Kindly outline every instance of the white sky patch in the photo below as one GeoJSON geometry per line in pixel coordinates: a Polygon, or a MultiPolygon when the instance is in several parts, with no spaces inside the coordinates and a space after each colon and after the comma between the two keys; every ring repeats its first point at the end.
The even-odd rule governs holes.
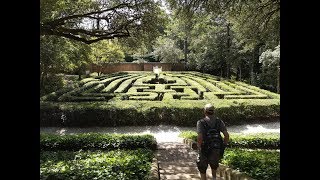
{"type": "Polygon", "coordinates": [[[170,8],[166,5],[166,1],[165,0],[155,0],[155,2],[159,2],[160,1],[161,3],[161,4],[160,8],[166,12],[167,14],[171,14],[172,12],[168,9],[170,8]]]}

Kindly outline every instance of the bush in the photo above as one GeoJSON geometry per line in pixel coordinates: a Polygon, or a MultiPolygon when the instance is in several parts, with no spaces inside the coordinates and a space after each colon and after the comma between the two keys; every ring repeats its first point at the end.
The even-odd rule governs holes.
{"type": "Polygon", "coordinates": [[[40,81],[40,96],[43,96],[56,91],[64,87],[65,85],[65,83],[63,77],[54,74],[52,75],[48,75],[48,76],[43,78],[42,85],[40,81]]]}
{"type": "Polygon", "coordinates": [[[240,171],[245,173],[251,177],[255,179],[264,180],[276,180],[280,179],[280,152],[274,151],[268,151],[264,150],[258,151],[249,151],[241,149],[228,149],[228,147],[225,151],[224,158],[221,162],[234,169],[238,169],[240,171]]]}
{"type": "Polygon", "coordinates": [[[69,179],[86,180],[90,179],[103,180],[108,179],[112,180],[127,179],[147,179],[151,169],[151,164],[153,156],[153,152],[145,149],[139,149],[137,150],[129,150],[125,151],[121,150],[105,152],[100,151],[96,152],[84,152],[80,151],[76,152],[60,151],[55,152],[49,151],[40,152],[40,180],[46,180],[52,179],[59,180],[69,179]]]}
{"type": "Polygon", "coordinates": [[[144,148],[148,149],[155,150],[157,146],[155,138],[151,135],[131,135],[109,134],[87,133],[81,134],[67,135],[43,134],[43,132],[40,136],[40,151],[55,151],[59,150],[76,151],[81,149],[84,150],[102,150],[125,149],[133,149],[144,148]]]}
{"type": "MultiPolygon", "coordinates": [[[[248,134],[230,133],[229,148],[246,148],[257,149],[255,148],[264,149],[279,149],[280,147],[280,139],[279,134],[262,133],[252,134],[248,134]]],[[[195,141],[197,141],[197,133],[194,131],[184,131],[180,133],[179,137],[181,137],[195,141]]]]}
{"type": "MultiPolygon", "coordinates": [[[[80,127],[97,126],[110,126],[151,125],[168,124],[173,125],[194,126],[199,119],[203,117],[203,108],[206,103],[210,102],[216,106],[216,110],[217,116],[221,118],[227,125],[236,124],[240,124],[256,120],[268,120],[278,118],[280,113],[280,105],[276,104],[276,100],[270,99],[253,99],[249,101],[241,100],[242,99],[236,100],[226,101],[222,99],[214,99],[210,101],[202,100],[184,100],[183,103],[179,100],[169,100],[171,97],[164,95],[164,101],[135,101],[131,100],[123,101],[111,100],[108,102],[67,102],[63,103],[49,102],[40,102],[40,126],[76,126],[80,127]]],[[[153,98],[156,99],[158,94],[154,93],[154,97],[146,96],[136,96],[136,98],[145,99],[153,98]]],[[[132,99],[134,96],[130,96],[132,99]]]]}

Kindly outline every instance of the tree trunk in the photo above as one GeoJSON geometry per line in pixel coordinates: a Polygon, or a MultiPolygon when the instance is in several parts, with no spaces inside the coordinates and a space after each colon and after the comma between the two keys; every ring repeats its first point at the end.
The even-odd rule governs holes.
{"type": "Polygon", "coordinates": [[[277,80],[277,93],[281,94],[280,93],[280,66],[278,66],[277,80]]]}
{"type": "Polygon", "coordinates": [[[255,56],[255,52],[253,51],[251,63],[250,68],[250,84],[253,85],[254,85],[254,62],[255,58],[254,60],[255,56]]]}
{"type": "Polygon", "coordinates": [[[44,81],[45,73],[43,72],[41,73],[40,82],[40,88],[41,90],[44,86],[44,81]]]}
{"type": "Polygon", "coordinates": [[[227,56],[226,63],[227,68],[226,71],[226,75],[227,79],[230,79],[230,49],[231,45],[230,41],[231,43],[230,32],[230,23],[228,23],[227,26],[227,54],[226,58],[227,56]]]}
{"type": "Polygon", "coordinates": [[[240,63],[239,70],[239,80],[242,81],[242,74],[241,65],[240,63]]]}
{"type": "Polygon", "coordinates": [[[187,58],[188,51],[187,46],[187,35],[184,40],[184,58],[186,63],[188,61],[187,58]]]}

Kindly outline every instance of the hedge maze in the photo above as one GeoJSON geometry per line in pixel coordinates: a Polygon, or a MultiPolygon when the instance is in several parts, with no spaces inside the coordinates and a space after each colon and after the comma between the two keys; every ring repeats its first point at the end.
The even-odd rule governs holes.
{"type": "Polygon", "coordinates": [[[152,72],[122,72],[84,79],[70,87],[65,88],[49,94],[40,98],[40,126],[108,126],[155,125],[164,124],[190,126],[194,126],[198,119],[203,116],[203,108],[206,103],[212,103],[216,108],[216,114],[228,124],[240,124],[246,122],[258,121],[263,120],[269,121],[278,119],[280,115],[280,95],[240,82],[222,79],[211,75],[196,72],[184,71],[175,72],[171,71],[163,72],[157,77],[152,72]]]}
{"type": "Polygon", "coordinates": [[[98,101],[112,101],[116,100],[121,101],[133,100],[156,101],[178,101],[191,100],[236,99],[280,99],[279,95],[241,82],[226,80],[222,80],[217,77],[205,74],[194,72],[164,72],[157,78],[153,73],[135,72],[123,72],[92,78],[87,78],[80,81],[77,88],[66,90],[61,90],[61,92],[55,92],[48,95],[43,98],[45,100],[64,102],[98,101]]]}

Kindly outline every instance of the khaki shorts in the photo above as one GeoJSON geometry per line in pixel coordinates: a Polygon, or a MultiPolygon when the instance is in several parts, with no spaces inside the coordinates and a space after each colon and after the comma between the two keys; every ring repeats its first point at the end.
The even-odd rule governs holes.
{"type": "Polygon", "coordinates": [[[216,170],[219,166],[220,155],[220,151],[221,150],[217,149],[212,151],[208,154],[207,154],[202,151],[199,152],[197,160],[197,165],[198,169],[202,174],[206,173],[207,167],[208,169],[208,163],[212,169],[216,170]]]}

